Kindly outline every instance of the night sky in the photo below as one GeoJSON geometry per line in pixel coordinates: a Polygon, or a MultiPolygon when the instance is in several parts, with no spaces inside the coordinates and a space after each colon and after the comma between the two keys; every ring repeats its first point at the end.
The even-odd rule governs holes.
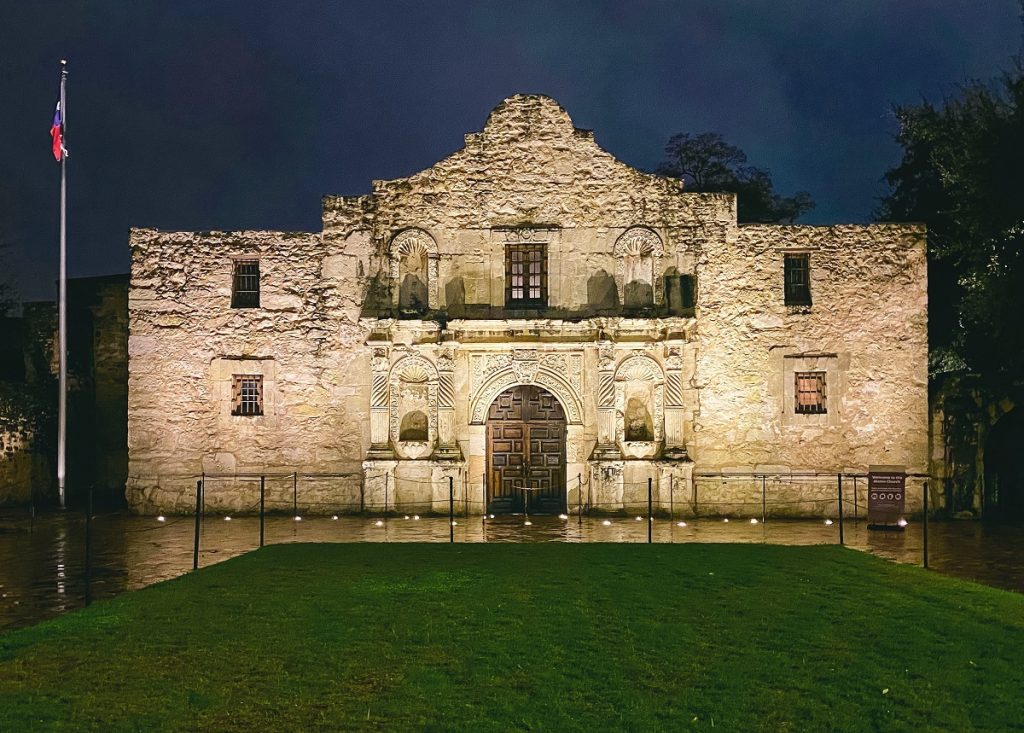
{"type": "Polygon", "coordinates": [[[898,158],[891,104],[939,101],[967,79],[995,77],[1022,48],[1018,0],[938,0],[743,2],[736,0],[565,3],[545,2],[228,2],[224,1],[40,2],[5,0],[0,18],[0,238],[11,243],[0,268],[28,300],[54,297],[57,271],[60,166],[51,156],[49,130],[58,90],[59,58],[68,57],[69,274],[74,277],[127,271],[129,226],[144,226],[175,230],[248,229],[319,230],[321,194],[365,194],[372,179],[401,177],[428,166],[462,146],[463,133],[480,130],[490,109],[510,94],[535,91],[553,96],[567,109],[577,127],[594,129],[600,145],[630,165],[650,169],[660,161],[664,143],[675,132],[717,131],[747,152],[751,163],[771,169],[779,192],[808,189],[818,206],[802,223],[866,222],[884,188],[880,177],[898,158]]]}

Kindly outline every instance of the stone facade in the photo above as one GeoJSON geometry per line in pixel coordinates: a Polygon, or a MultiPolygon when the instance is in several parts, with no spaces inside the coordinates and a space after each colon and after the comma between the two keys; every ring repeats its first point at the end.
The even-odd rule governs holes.
{"type": "MultiPolygon", "coordinates": [[[[366,197],[325,197],[320,233],[237,232],[196,233],[133,229],[129,324],[129,502],[141,511],[185,509],[193,503],[195,479],[208,474],[207,508],[244,509],[254,505],[253,476],[266,475],[272,508],[298,499],[311,510],[447,510],[449,481],[462,511],[485,512],[497,494],[493,407],[525,384],[559,405],[550,473],[562,482],[555,505],[614,511],[646,506],[648,480],[659,508],[692,491],[695,476],[718,472],[863,472],[873,463],[901,464],[923,474],[928,460],[926,281],[923,228],[891,225],[829,227],[738,225],[733,195],[684,193],[680,182],[631,169],[605,152],[550,98],[519,95],[502,102],[462,149],[428,169],[397,181],[376,181],[366,197]],[[807,256],[813,305],[785,305],[783,260],[788,252],[807,256]],[[259,262],[259,307],[231,307],[234,262],[259,262]],[[797,374],[818,374],[828,408],[810,415],[795,412],[797,374]],[[237,416],[239,378],[260,383],[260,414],[237,416]],[[515,256],[543,258],[521,299],[516,295],[515,256]]],[[[802,513],[798,500],[782,513],[802,513]]]]}

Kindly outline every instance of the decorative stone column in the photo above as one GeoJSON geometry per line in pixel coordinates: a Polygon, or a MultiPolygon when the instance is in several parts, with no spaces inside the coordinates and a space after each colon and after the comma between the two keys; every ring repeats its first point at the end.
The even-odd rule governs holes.
{"type": "Polygon", "coordinates": [[[663,457],[669,459],[685,459],[687,455],[684,434],[685,407],[683,398],[682,379],[682,365],[681,346],[666,346],[666,354],[664,362],[665,372],[665,411],[664,420],[665,448],[663,452],[663,457]]]}
{"type": "Polygon", "coordinates": [[[455,396],[455,363],[453,352],[449,349],[444,349],[439,354],[436,361],[438,373],[437,405],[438,442],[433,458],[437,460],[460,460],[462,456],[456,440],[454,394],[455,396]]]}
{"type": "Polygon", "coordinates": [[[615,358],[613,344],[609,341],[600,341],[598,345],[598,388],[597,399],[598,437],[592,460],[600,461],[621,459],[621,455],[615,441],[615,358]]]}
{"type": "Polygon", "coordinates": [[[390,423],[389,390],[389,369],[390,363],[388,346],[373,345],[371,360],[372,374],[370,404],[371,445],[367,457],[371,459],[389,459],[394,457],[389,441],[390,423]]]}

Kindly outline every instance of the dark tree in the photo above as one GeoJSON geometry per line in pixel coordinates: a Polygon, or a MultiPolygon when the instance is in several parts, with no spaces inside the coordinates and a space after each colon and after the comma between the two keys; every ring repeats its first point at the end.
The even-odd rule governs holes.
{"type": "MultiPolygon", "coordinates": [[[[10,315],[15,312],[19,305],[19,301],[16,291],[4,275],[0,273],[0,317],[10,315]]],[[[8,251],[9,243],[7,239],[2,235],[0,235],[0,265],[2,265],[9,255],[8,251]]],[[[7,267],[0,267],[3,271],[9,271],[7,267]]]]}
{"type": "Polygon", "coordinates": [[[800,191],[790,197],[783,197],[776,193],[769,171],[748,165],[745,153],[739,148],[727,143],[717,133],[703,133],[696,135],[682,133],[671,136],[665,148],[666,158],[658,168],[657,173],[682,179],[688,191],[703,192],[729,192],[737,194],[738,218],[739,222],[762,223],[791,223],[815,205],[808,192],[800,191]]]}
{"type": "Polygon", "coordinates": [[[1024,384],[1024,330],[1021,326],[1024,304],[1024,72],[1019,64],[995,83],[971,82],[940,106],[924,103],[894,110],[901,126],[897,139],[903,150],[902,161],[884,175],[891,191],[882,201],[877,218],[892,221],[922,221],[928,226],[929,283],[929,320],[933,375],[949,372],[970,373],[1001,392],[1024,384]]]}

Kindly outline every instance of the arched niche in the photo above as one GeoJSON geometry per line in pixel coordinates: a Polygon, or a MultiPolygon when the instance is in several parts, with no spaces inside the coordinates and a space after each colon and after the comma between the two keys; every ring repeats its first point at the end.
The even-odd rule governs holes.
{"type": "Polygon", "coordinates": [[[616,442],[624,456],[635,458],[651,458],[656,456],[664,444],[664,393],[665,377],[661,366],[656,360],[646,354],[632,354],[619,364],[614,376],[616,421],[615,430],[616,442]]]}
{"type": "Polygon", "coordinates": [[[652,230],[643,226],[635,226],[629,228],[617,239],[613,248],[613,254],[616,260],[615,280],[620,303],[627,309],[654,305],[662,302],[661,270],[664,253],[664,246],[660,237],[652,230]]]}
{"type": "Polygon", "coordinates": [[[419,313],[437,309],[439,304],[438,291],[438,250],[436,242],[431,235],[422,229],[413,228],[401,231],[393,237],[389,249],[389,254],[393,296],[393,303],[400,311],[419,313]]]}
{"type": "Polygon", "coordinates": [[[392,367],[389,381],[390,403],[390,436],[396,452],[402,458],[422,458],[430,455],[437,440],[438,374],[433,364],[421,355],[410,355],[399,360],[392,367]]]}

